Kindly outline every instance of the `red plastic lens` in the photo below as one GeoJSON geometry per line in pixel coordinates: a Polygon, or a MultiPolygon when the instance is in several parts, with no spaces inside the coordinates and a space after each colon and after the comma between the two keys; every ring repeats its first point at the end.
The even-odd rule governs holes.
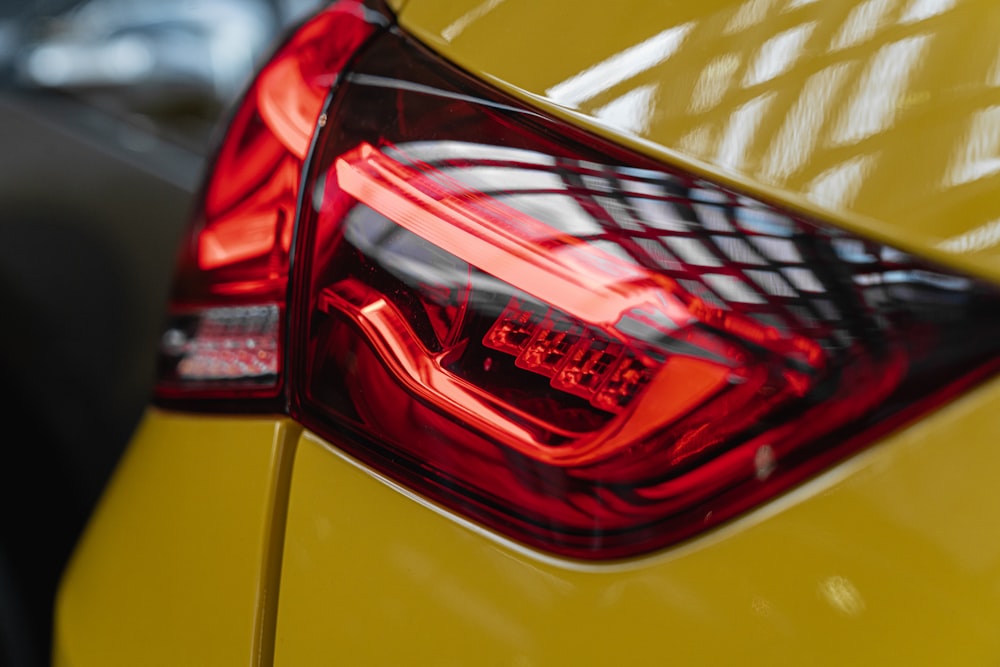
{"type": "Polygon", "coordinates": [[[303,164],[329,91],[339,72],[384,18],[355,0],[342,0],[316,16],[292,35],[252,83],[236,113],[216,159],[190,231],[184,241],[170,307],[168,327],[161,341],[158,399],[278,397],[280,387],[284,312],[294,224],[303,164]]]}
{"type": "Polygon", "coordinates": [[[704,181],[677,173],[527,110],[456,71],[396,33],[385,33],[366,49],[338,89],[327,128],[320,134],[301,213],[291,323],[294,416],[354,455],[439,502],[526,543],[572,557],[615,558],[641,553],[687,537],[774,495],[941,398],[940,387],[972,380],[999,351],[996,289],[940,271],[898,251],[782,212],[704,181]]]}

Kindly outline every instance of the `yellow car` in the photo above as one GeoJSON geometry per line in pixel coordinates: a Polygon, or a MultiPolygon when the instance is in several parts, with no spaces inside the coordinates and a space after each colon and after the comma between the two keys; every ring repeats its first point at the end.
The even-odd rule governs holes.
{"type": "Polygon", "coordinates": [[[54,657],[56,665],[202,665],[995,664],[1000,657],[1000,418],[1000,196],[1000,5],[982,0],[708,0],[692,3],[502,0],[338,0],[291,35],[250,86],[222,142],[182,249],[160,353],[156,396],[64,576],[57,606],[54,657]]]}

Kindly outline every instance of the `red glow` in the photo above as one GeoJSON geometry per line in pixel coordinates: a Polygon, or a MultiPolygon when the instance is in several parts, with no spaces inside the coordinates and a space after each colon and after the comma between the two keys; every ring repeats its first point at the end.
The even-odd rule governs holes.
{"type": "MultiPolygon", "coordinates": [[[[276,296],[284,290],[302,165],[331,84],[342,67],[373,30],[371,25],[363,21],[362,4],[355,1],[342,1],[321,12],[291,37],[259,74],[244,98],[218,155],[204,195],[203,220],[197,239],[197,266],[200,271],[218,271],[238,265],[231,278],[238,282],[253,282],[257,292],[263,284],[276,296]]],[[[230,281],[221,273],[213,292],[238,293],[247,291],[236,286],[221,286],[230,281]]]]}

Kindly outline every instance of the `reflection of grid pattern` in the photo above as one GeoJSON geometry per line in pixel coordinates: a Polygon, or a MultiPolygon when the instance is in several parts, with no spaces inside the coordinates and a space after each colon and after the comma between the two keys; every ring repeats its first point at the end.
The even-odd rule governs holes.
{"type": "MultiPolygon", "coordinates": [[[[852,278],[856,272],[874,277],[892,270],[908,270],[909,266],[878,262],[879,248],[874,244],[805,225],[754,202],[709,185],[653,172],[642,173],[605,167],[602,174],[581,174],[575,170],[564,171],[569,193],[583,206],[600,216],[602,226],[614,237],[620,238],[619,228],[630,230],[622,245],[638,263],[669,275],[689,293],[720,308],[737,310],[781,331],[804,334],[830,345],[845,344],[852,338],[880,337],[885,321],[877,321],[852,278]],[[859,248],[853,256],[862,262],[852,263],[836,252],[834,240],[850,240],[859,248]]],[[[882,280],[872,280],[870,290],[881,290],[882,280]]]]}
{"type": "Polygon", "coordinates": [[[504,148],[495,148],[496,159],[485,155],[487,146],[475,145],[475,159],[462,159],[455,143],[450,141],[445,159],[437,159],[430,141],[419,147],[409,145],[406,152],[469,187],[471,196],[489,195],[536,217],[550,210],[560,213],[541,221],[572,234],[616,256],[628,258],[675,280],[687,292],[718,308],[737,311],[786,334],[795,333],[821,342],[828,350],[844,349],[857,339],[876,346],[889,335],[900,312],[962,305],[972,282],[927,270],[909,255],[841,231],[796,220],[755,201],[704,182],[667,173],[603,165],[567,159],[519,161],[504,148]],[[539,187],[526,187],[533,175],[539,187]],[[532,204],[546,198],[545,208],[532,204]],[[563,200],[552,206],[553,197],[563,200]]]}

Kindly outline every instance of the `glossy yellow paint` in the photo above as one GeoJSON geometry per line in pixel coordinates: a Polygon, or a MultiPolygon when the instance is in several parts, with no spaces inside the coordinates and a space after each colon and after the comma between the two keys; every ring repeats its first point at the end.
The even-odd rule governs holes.
{"type": "Polygon", "coordinates": [[[410,0],[401,11],[400,25],[449,59],[537,106],[657,157],[763,198],[843,225],[894,245],[1000,280],[1000,97],[1000,4],[989,0],[702,0],[696,2],[484,0],[410,0]]]}
{"type": "Polygon", "coordinates": [[[294,464],[281,583],[275,662],[279,667],[334,664],[364,665],[859,664],[995,664],[1000,652],[1000,535],[994,528],[1000,511],[995,472],[1000,469],[1000,382],[994,381],[773,503],[724,528],[656,556],[615,566],[591,567],[544,558],[502,542],[410,498],[360,468],[308,433],[300,440],[294,464]]]}
{"type": "Polygon", "coordinates": [[[291,449],[301,429],[287,420],[245,417],[209,418],[149,411],[89,525],[65,576],[57,603],[54,661],[58,667],[85,665],[268,665],[272,654],[275,601],[273,591],[277,579],[291,449]]]}

